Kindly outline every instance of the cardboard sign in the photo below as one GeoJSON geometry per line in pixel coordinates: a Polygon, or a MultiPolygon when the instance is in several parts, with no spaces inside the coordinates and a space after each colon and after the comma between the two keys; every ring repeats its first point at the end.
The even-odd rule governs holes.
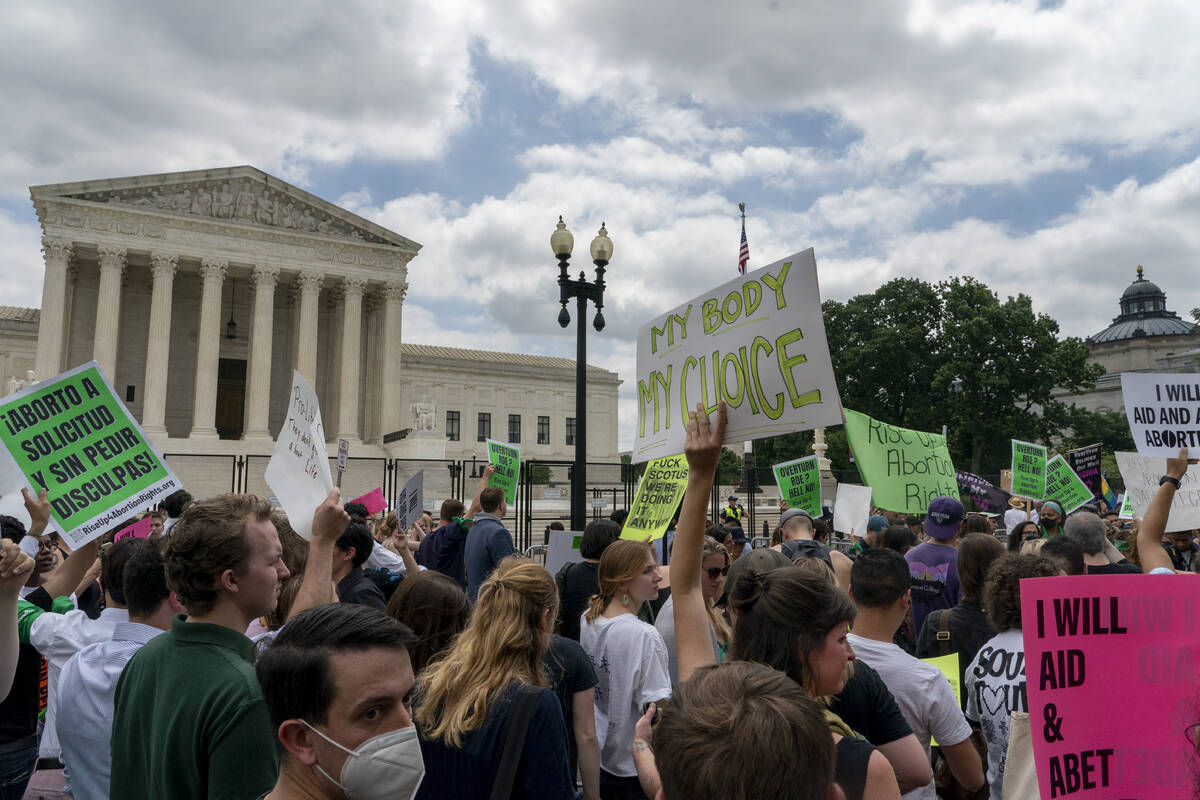
{"type": "Polygon", "coordinates": [[[730,412],[724,441],[728,444],[842,423],[842,409],[827,345],[813,249],[809,249],[727,282],[655,318],[639,330],[637,350],[638,419],[632,460],[637,463],[683,451],[689,412],[700,402],[711,412],[724,399],[730,412]]]}
{"type": "Polygon", "coordinates": [[[503,488],[505,492],[507,505],[515,507],[517,487],[520,471],[520,448],[513,445],[503,443],[487,438],[488,461],[496,467],[488,486],[497,486],[503,488]]]}
{"type": "MultiPolygon", "coordinates": [[[[1147,508],[1159,488],[1159,480],[1166,472],[1166,459],[1142,456],[1138,454],[1117,452],[1115,457],[1126,487],[1126,502],[1131,506],[1133,515],[1144,519],[1147,508]]],[[[1182,479],[1180,487],[1176,490],[1168,518],[1166,530],[1170,532],[1200,528],[1200,467],[1192,465],[1182,479]]]]}
{"type": "Polygon", "coordinates": [[[421,517],[424,510],[423,497],[423,470],[420,470],[408,480],[402,488],[397,500],[396,511],[397,520],[402,530],[406,531],[421,517]]]}
{"type": "Polygon", "coordinates": [[[1188,447],[1194,456],[1200,452],[1200,374],[1162,374],[1126,372],[1121,374],[1121,383],[1126,413],[1137,451],[1140,455],[1158,457],[1176,457],[1180,448],[1188,447]]]}
{"type": "Polygon", "coordinates": [[[183,487],[114,391],[95,360],[15,393],[0,401],[0,441],[8,469],[35,493],[46,488],[53,522],[72,550],[98,537],[128,517],[151,506],[183,487]]]}
{"type": "Polygon", "coordinates": [[[306,540],[310,540],[313,514],[333,488],[325,440],[325,435],[317,397],[310,384],[298,371],[294,371],[292,388],[284,423],[278,435],[264,474],[265,481],[279,501],[293,529],[306,540]]]}
{"type": "Polygon", "coordinates": [[[1012,495],[1032,499],[1044,499],[1046,491],[1046,473],[1047,451],[1045,446],[1013,439],[1012,444],[1012,460],[1011,469],[1013,474],[1012,495]]]}
{"type": "Polygon", "coordinates": [[[648,464],[640,482],[628,515],[619,537],[638,541],[659,539],[664,535],[684,494],[688,476],[688,467],[684,454],[678,454],[655,459],[648,464]]]}
{"type": "Polygon", "coordinates": [[[1070,467],[1062,455],[1056,455],[1047,462],[1045,482],[1045,498],[1060,503],[1067,514],[1087,503],[1091,502],[1094,496],[1091,490],[1070,467]]]}
{"type": "Polygon", "coordinates": [[[1200,689],[1196,668],[1200,663],[1200,633],[1194,621],[1200,614],[1200,585],[1195,576],[1121,575],[1022,579],[1020,589],[1027,697],[1034,756],[1041,798],[1124,798],[1150,800],[1190,800],[1200,793],[1200,752],[1187,734],[1200,719],[1200,689]],[[1114,681],[1119,678],[1120,699],[1113,696],[1114,681]]]}
{"type": "Polygon", "coordinates": [[[943,435],[897,427],[846,409],[846,432],[857,458],[858,469],[864,480],[871,488],[876,506],[883,509],[914,514],[926,514],[931,500],[939,496],[959,497],[956,475],[943,435]]]}
{"type": "Polygon", "coordinates": [[[782,497],[788,503],[789,507],[803,510],[813,518],[819,518],[822,514],[820,491],[820,472],[817,456],[811,456],[774,465],[772,469],[782,497]]]}
{"type": "Polygon", "coordinates": [[[854,532],[864,535],[870,514],[872,491],[871,487],[852,484],[838,484],[834,507],[834,530],[841,533],[849,533],[854,532]]]}
{"type": "Polygon", "coordinates": [[[356,498],[350,502],[360,503],[366,507],[368,514],[375,514],[384,511],[388,506],[381,487],[380,486],[368,493],[356,498]]]}
{"type": "Polygon", "coordinates": [[[113,541],[118,542],[128,538],[148,538],[151,532],[153,521],[152,517],[147,517],[131,525],[115,535],[113,541]]]}
{"type": "Polygon", "coordinates": [[[1010,507],[1008,501],[1012,494],[995,486],[980,476],[969,472],[956,471],[956,479],[960,493],[968,494],[973,505],[980,511],[1002,513],[1010,507]]]}
{"type": "Polygon", "coordinates": [[[1102,481],[1101,466],[1102,444],[1094,444],[1084,447],[1069,451],[1066,455],[1067,463],[1089,489],[1094,497],[1102,497],[1102,481]]]}

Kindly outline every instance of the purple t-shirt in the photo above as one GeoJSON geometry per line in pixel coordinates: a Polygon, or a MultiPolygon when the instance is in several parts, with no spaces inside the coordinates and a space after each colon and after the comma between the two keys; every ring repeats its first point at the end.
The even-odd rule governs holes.
{"type": "Polygon", "coordinates": [[[926,542],[908,551],[904,556],[908,562],[911,579],[911,592],[914,623],[914,630],[920,631],[925,617],[931,611],[953,607],[959,602],[961,594],[957,574],[957,550],[952,546],[926,542]]]}

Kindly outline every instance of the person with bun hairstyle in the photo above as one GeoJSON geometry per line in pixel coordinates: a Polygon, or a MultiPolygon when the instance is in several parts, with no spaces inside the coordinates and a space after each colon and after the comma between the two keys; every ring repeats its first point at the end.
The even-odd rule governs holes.
{"type": "MultiPolygon", "coordinates": [[[[601,757],[600,794],[603,800],[645,800],[646,796],[639,781],[633,751],[636,724],[648,704],[660,702],[671,695],[667,647],[655,627],[638,619],[637,612],[642,603],[657,599],[660,581],[652,548],[648,543],[619,539],[606,548],[600,558],[597,575],[600,592],[591,598],[581,624],[580,643],[595,668],[598,684],[595,690],[595,717],[601,757]]],[[[697,562],[693,570],[698,581],[700,568],[697,562]]],[[[707,638],[709,629],[706,615],[705,632],[707,638]]],[[[712,649],[709,643],[708,657],[712,659],[712,649]]]]}
{"type": "Polygon", "coordinates": [[[442,658],[431,661],[421,675],[414,718],[420,738],[426,773],[416,799],[453,797],[462,800],[488,800],[493,784],[504,765],[502,737],[507,717],[520,709],[531,714],[513,775],[513,795],[558,800],[574,800],[576,793],[567,769],[567,733],[558,699],[549,687],[543,666],[558,600],[554,581],[544,567],[514,556],[504,558],[479,588],[478,600],[468,623],[442,658]]]}

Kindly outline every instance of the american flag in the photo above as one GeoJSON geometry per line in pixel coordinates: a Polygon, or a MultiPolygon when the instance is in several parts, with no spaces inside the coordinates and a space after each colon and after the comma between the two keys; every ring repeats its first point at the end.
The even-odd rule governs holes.
{"type": "Polygon", "coordinates": [[[745,226],[744,204],[741,204],[742,210],[742,223],[740,247],[738,266],[739,274],[745,275],[749,257],[749,249],[745,226]]]}

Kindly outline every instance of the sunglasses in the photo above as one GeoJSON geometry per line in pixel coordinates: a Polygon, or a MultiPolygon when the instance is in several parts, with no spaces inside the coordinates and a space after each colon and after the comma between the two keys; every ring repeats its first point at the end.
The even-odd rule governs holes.
{"type": "Polygon", "coordinates": [[[709,568],[705,570],[710,580],[715,580],[720,577],[724,577],[728,575],[729,569],[728,567],[724,567],[720,568],[709,568]]]}

